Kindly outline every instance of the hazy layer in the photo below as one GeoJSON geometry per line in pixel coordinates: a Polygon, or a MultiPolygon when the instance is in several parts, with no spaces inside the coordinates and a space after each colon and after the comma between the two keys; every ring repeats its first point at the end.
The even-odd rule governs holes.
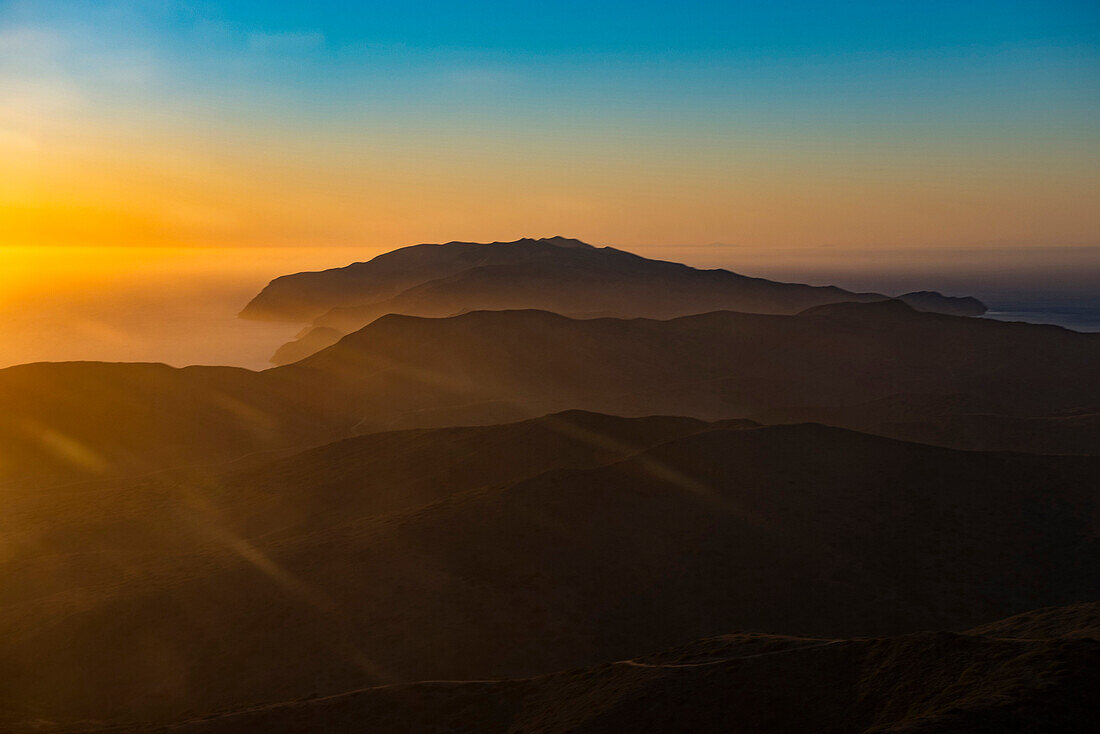
{"type": "Polygon", "coordinates": [[[111,361],[157,361],[179,366],[191,364],[225,364],[264,369],[273,350],[300,330],[298,325],[240,321],[235,316],[242,306],[271,279],[284,273],[342,265],[358,258],[358,253],[348,248],[152,248],[43,247],[37,248],[0,248],[0,366],[36,361],[98,360],[111,361]]]}
{"type": "MultiPolygon", "coordinates": [[[[302,326],[238,320],[235,313],[272,278],[287,273],[345,265],[406,243],[395,243],[392,247],[208,248],[66,247],[0,248],[0,366],[36,361],[93,360],[118,361],[159,361],[178,366],[190,364],[227,364],[263,369],[275,348],[292,338],[302,326]]],[[[749,275],[897,294],[918,289],[937,289],[949,295],[973,295],[1014,319],[1059,323],[1084,331],[1100,328],[1100,247],[903,250],[881,250],[838,248],[764,249],[726,245],[633,247],[639,254],[684,262],[699,267],[726,267],[749,275]]]]}

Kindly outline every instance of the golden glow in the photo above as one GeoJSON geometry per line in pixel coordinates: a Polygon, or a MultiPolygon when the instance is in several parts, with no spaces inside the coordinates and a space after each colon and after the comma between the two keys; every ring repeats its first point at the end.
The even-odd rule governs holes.
{"type": "Polygon", "coordinates": [[[234,315],[268,280],[283,273],[337,266],[377,254],[350,248],[178,247],[0,246],[0,368],[24,362],[82,359],[116,361],[162,361],[179,366],[198,363],[240,365],[263,369],[274,347],[292,338],[301,326],[240,321],[234,315]]]}
{"type": "Polygon", "coordinates": [[[487,241],[565,233],[593,242],[628,246],[719,242],[760,249],[821,246],[927,247],[1020,244],[1039,246],[1091,243],[1100,227],[1100,177],[1087,159],[1044,165],[1043,153],[1005,155],[1003,150],[933,150],[923,157],[901,150],[832,150],[825,144],[785,153],[780,142],[706,141],[697,148],[612,141],[604,149],[585,139],[535,143],[527,149],[506,141],[497,146],[460,138],[369,141],[343,135],[292,144],[272,134],[186,141],[179,132],[130,130],[109,132],[83,131],[41,139],[32,147],[7,145],[0,162],[0,246],[357,246],[382,250],[409,244],[457,239],[487,241]]]}
{"type": "Polygon", "coordinates": [[[203,22],[191,28],[165,28],[130,4],[102,17],[90,3],[65,23],[29,4],[0,22],[0,319],[0,365],[31,358],[102,357],[179,361],[199,358],[143,348],[145,336],[190,318],[156,294],[173,291],[205,309],[206,323],[235,313],[266,281],[283,273],[337,266],[418,242],[510,240],[559,234],[699,266],[726,267],[753,275],[887,290],[833,278],[833,271],[922,269],[938,276],[896,288],[944,288],[963,248],[971,272],[999,268],[1004,248],[1029,248],[1034,263],[1061,247],[1096,248],[1100,231],[1100,151],[1094,131],[1094,57],[1072,47],[975,54],[946,48],[941,59],[919,54],[828,61],[815,53],[776,64],[719,55],[622,60],[538,54],[524,46],[508,61],[472,69],[465,56],[354,46],[315,33],[274,40],[203,22]],[[26,349],[56,331],[49,349],[26,349]]]}

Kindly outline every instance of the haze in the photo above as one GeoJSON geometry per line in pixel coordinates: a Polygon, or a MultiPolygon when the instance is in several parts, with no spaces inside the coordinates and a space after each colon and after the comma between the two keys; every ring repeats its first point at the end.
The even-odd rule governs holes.
{"type": "MultiPolygon", "coordinates": [[[[912,5],[904,3],[701,4],[686,13],[670,4],[566,3],[534,12],[522,3],[359,5],[351,9],[329,3],[8,2],[0,12],[0,364],[43,359],[141,359],[263,366],[262,354],[286,334],[233,325],[230,317],[269,278],[295,270],[337,266],[416,242],[487,241],[562,234],[699,266],[731,268],[747,274],[888,291],[932,288],[984,298],[1008,311],[1097,306],[1100,220],[1100,65],[1094,4],[1033,2],[912,5]]],[[[1087,314],[1072,325],[1092,329],[1097,319],[1087,314]]]]}
{"type": "MultiPolygon", "coordinates": [[[[269,367],[271,353],[301,330],[301,324],[240,321],[235,315],[270,279],[286,273],[337,267],[376,256],[382,250],[368,247],[51,247],[0,247],[0,367],[29,362],[83,360],[164,362],[171,365],[224,364],[259,369],[269,367]]],[[[1039,253],[1026,248],[1001,248],[990,263],[988,250],[945,251],[818,248],[759,250],[723,245],[666,245],[635,248],[639,254],[706,267],[723,267],[751,275],[820,285],[833,284],[855,290],[900,293],[934,287],[949,295],[976,295],[998,313],[1087,331],[1100,330],[1100,270],[1095,266],[1100,257],[1095,248],[1052,248],[1039,253]]]]}
{"type": "Polygon", "coordinates": [[[1095,0],[557,0],[0,0],[0,731],[27,734],[474,732],[489,734],[1000,732],[1087,732],[1096,729],[1100,660],[1100,7],[1095,0]]]}

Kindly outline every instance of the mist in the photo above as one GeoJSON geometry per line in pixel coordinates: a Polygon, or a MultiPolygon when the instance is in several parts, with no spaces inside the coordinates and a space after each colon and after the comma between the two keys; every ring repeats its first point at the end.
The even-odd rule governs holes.
{"type": "MultiPolygon", "coordinates": [[[[4,293],[0,298],[0,367],[39,361],[118,361],[161,362],[174,366],[218,364],[265,370],[275,349],[294,338],[305,324],[240,320],[235,315],[269,280],[287,273],[338,267],[374,257],[385,247],[302,247],[202,248],[70,247],[0,248],[4,293]]],[[[1100,331],[1100,247],[1022,248],[859,249],[836,247],[773,249],[719,245],[667,245],[630,248],[646,256],[681,261],[696,267],[726,268],[746,275],[896,295],[917,290],[937,290],[949,296],[975,296],[991,307],[989,317],[1057,324],[1080,331],[1100,331]]]]}
{"type": "Polygon", "coordinates": [[[371,251],[363,255],[355,248],[82,248],[43,247],[37,248],[0,248],[0,268],[10,281],[0,299],[0,367],[39,361],[116,361],[161,362],[174,366],[216,364],[261,369],[271,366],[268,360],[275,347],[293,337],[302,325],[243,321],[235,317],[250,297],[270,280],[284,273],[338,266],[377,254],[371,251]]]}

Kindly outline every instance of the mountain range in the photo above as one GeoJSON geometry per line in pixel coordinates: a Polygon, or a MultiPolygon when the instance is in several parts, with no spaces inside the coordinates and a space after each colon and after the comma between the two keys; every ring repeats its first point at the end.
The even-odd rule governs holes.
{"type": "MultiPolygon", "coordinates": [[[[624,418],[574,411],[515,424],[368,434],[302,452],[208,472],[191,469],[9,495],[3,525],[6,550],[0,569],[0,669],[7,671],[0,709],[13,719],[70,722],[172,721],[186,716],[413,681],[519,678],[621,660],[737,630],[772,631],[823,640],[964,628],[1028,609],[1098,598],[1096,458],[954,451],[814,425],[760,427],[746,421],[710,423],[684,418],[624,418]]],[[[858,662],[874,645],[908,645],[905,640],[846,647],[858,662]]]]}
{"type": "Polygon", "coordinates": [[[1100,388],[1100,336],[1058,328],[920,312],[896,300],[817,307],[791,316],[718,312],[674,319],[572,319],[542,311],[474,312],[442,320],[389,314],[303,361],[258,373],[236,368],[92,363],[31,364],[0,370],[0,485],[14,481],[66,481],[229,459],[258,451],[320,443],[358,432],[515,420],[573,408],[631,416],[668,413],[710,420],[755,417],[768,422],[818,421],[959,448],[1030,450],[1057,453],[1094,453],[1100,388]]]}
{"type": "MultiPolygon", "coordinates": [[[[650,259],[610,247],[597,248],[576,239],[554,237],[510,242],[425,244],[397,249],[365,262],[334,269],[283,276],[271,282],[240,312],[243,318],[313,322],[296,341],[283,346],[272,360],[279,364],[296,361],[389,313],[441,318],[477,310],[539,309],[579,318],[602,317],[666,319],[720,310],[789,315],[814,306],[840,302],[874,302],[889,298],[878,293],[855,293],[831,286],[819,287],[747,277],[724,269],[701,270],[678,263],[650,259]]],[[[978,316],[987,310],[977,299],[947,297],[923,290],[898,297],[919,310],[978,316]]]]}

